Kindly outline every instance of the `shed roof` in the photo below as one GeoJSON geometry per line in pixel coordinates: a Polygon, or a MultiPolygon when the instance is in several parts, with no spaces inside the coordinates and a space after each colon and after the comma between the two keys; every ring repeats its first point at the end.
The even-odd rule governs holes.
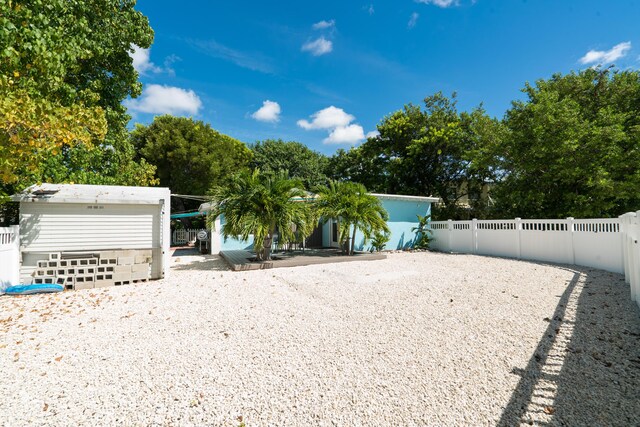
{"type": "Polygon", "coordinates": [[[11,200],[19,202],[75,203],[135,204],[158,204],[163,200],[170,197],[170,189],[162,187],[144,187],[122,186],[94,185],[68,184],[56,184],[44,183],[29,187],[20,193],[12,195],[11,200]]]}

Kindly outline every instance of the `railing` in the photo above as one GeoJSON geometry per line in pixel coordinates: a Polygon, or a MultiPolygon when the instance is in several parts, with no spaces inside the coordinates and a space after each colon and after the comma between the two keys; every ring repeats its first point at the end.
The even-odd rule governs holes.
{"type": "Polygon", "coordinates": [[[177,229],[172,232],[172,245],[180,245],[192,243],[196,242],[198,232],[199,232],[205,229],[177,229]]]}
{"type": "Polygon", "coordinates": [[[636,213],[629,213],[614,219],[580,219],[568,218],[564,220],[524,220],[519,218],[508,220],[437,221],[431,222],[430,227],[434,239],[431,245],[434,249],[445,251],[505,257],[527,260],[580,265],[623,274],[630,285],[632,299],[640,305],[640,248],[638,242],[640,235],[640,210],[636,213]]]}
{"type": "Polygon", "coordinates": [[[0,290],[3,290],[12,285],[16,285],[19,283],[20,261],[20,250],[19,229],[18,225],[5,228],[0,228],[0,290]]]}

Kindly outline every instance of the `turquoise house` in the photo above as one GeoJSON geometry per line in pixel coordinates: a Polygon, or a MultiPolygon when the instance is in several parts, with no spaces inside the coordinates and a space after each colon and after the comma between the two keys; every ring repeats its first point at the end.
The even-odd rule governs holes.
{"type": "MultiPolygon", "coordinates": [[[[389,215],[388,224],[390,231],[390,239],[386,245],[385,250],[399,250],[413,247],[416,237],[412,229],[418,225],[418,215],[424,216],[431,214],[431,204],[436,202],[440,199],[433,197],[428,197],[370,193],[380,199],[383,206],[389,215]]],[[[306,241],[306,247],[339,247],[338,240],[338,222],[334,220],[319,225],[315,232],[306,241]]],[[[220,228],[224,221],[224,217],[220,217],[216,222],[215,229],[212,233],[211,253],[215,254],[227,250],[251,250],[253,246],[252,238],[245,242],[231,238],[225,240],[220,233],[220,228]]],[[[365,243],[363,234],[358,230],[355,240],[355,249],[359,251],[365,251],[370,249],[370,242],[365,243]]],[[[201,212],[209,210],[209,204],[204,204],[200,208],[201,212]]]]}

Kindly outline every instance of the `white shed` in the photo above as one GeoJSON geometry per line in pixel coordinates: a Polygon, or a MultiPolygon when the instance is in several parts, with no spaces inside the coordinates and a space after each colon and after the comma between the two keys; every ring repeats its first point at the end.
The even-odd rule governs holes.
{"type": "Polygon", "coordinates": [[[31,186],[11,199],[20,203],[20,233],[22,264],[20,281],[25,282],[39,266],[39,261],[55,258],[56,254],[77,254],[129,250],[143,250],[152,253],[149,274],[151,279],[166,277],[168,273],[170,252],[170,190],[165,188],[62,184],[43,184],[31,186]]]}

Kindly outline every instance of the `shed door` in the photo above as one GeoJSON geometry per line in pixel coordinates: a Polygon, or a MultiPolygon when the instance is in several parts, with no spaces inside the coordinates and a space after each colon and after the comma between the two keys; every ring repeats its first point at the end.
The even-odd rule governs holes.
{"type": "Polygon", "coordinates": [[[22,250],[26,252],[47,251],[75,251],[113,249],[137,249],[161,247],[161,228],[160,213],[161,209],[159,205],[83,204],[21,203],[20,229],[22,250]]]}

